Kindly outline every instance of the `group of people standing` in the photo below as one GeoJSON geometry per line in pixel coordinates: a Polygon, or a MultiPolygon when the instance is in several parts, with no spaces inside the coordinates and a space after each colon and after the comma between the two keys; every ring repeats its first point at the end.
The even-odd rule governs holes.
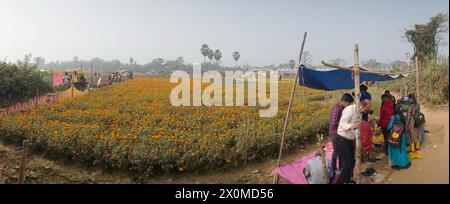
{"type": "Polygon", "coordinates": [[[123,79],[123,77],[126,79],[133,79],[133,72],[129,71],[125,72],[120,72],[122,73],[116,72],[112,72],[108,77],[109,85],[112,85],[113,83],[117,83],[122,81],[123,79]],[[123,76],[121,75],[124,73],[125,76],[123,76]]]}
{"type": "Polygon", "coordinates": [[[63,77],[63,84],[66,85],[72,85],[76,88],[81,91],[83,91],[89,88],[89,81],[88,83],[84,75],[85,74],[78,74],[75,70],[72,75],[66,72],[63,77]]]}
{"type": "Polygon", "coordinates": [[[115,72],[111,73],[108,77],[109,83],[109,85],[112,85],[114,83],[120,82],[122,77],[119,73],[120,72],[115,72]]]}
{"type": "Polygon", "coordinates": [[[411,94],[396,101],[394,96],[387,90],[382,96],[382,103],[380,109],[380,116],[378,121],[373,120],[369,122],[369,115],[373,114],[372,107],[372,97],[368,90],[367,86],[361,85],[360,107],[356,107],[354,94],[345,93],[340,100],[332,109],[329,116],[329,135],[332,141],[334,150],[331,163],[332,176],[338,176],[335,180],[336,184],[352,183],[353,171],[355,164],[355,147],[356,129],[360,129],[361,135],[362,148],[369,162],[377,162],[379,159],[371,157],[373,144],[372,139],[374,130],[379,126],[381,128],[384,139],[383,151],[388,156],[392,169],[398,169],[407,168],[411,165],[410,160],[415,159],[421,159],[423,155],[420,151],[421,132],[420,129],[424,122],[423,116],[420,112],[420,107],[416,98],[415,94],[411,94]],[[357,123],[358,114],[360,114],[361,122],[357,123]]]}

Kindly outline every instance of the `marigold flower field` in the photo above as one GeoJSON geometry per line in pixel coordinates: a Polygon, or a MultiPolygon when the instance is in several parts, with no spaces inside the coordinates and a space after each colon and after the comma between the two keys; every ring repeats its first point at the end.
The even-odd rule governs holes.
{"type": "MultiPolygon", "coordinates": [[[[53,159],[64,158],[90,166],[94,165],[108,168],[147,173],[163,173],[181,171],[190,171],[227,168],[241,165],[245,161],[253,161],[277,154],[292,81],[279,83],[279,114],[273,118],[259,118],[258,107],[173,107],[169,100],[171,89],[177,84],[170,84],[168,78],[139,78],[97,90],[86,95],[60,104],[36,108],[19,114],[1,116],[0,121],[0,140],[18,144],[25,138],[30,140],[33,152],[41,152],[53,159]]],[[[308,90],[306,99],[300,99],[301,95],[297,92],[291,114],[291,120],[288,129],[286,151],[291,150],[296,147],[312,141],[316,133],[326,130],[329,107],[334,99],[319,100],[324,92],[308,90]]]]}

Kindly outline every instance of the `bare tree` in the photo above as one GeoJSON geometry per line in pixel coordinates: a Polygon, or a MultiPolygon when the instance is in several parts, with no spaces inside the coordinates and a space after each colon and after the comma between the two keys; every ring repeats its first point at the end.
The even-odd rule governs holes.
{"type": "Polygon", "coordinates": [[[46,60],[42,57],[37,57],[33,59],[38,69],[39,68],[43,68],[45,66],[45,62],[46,60]]]}
{"type": "Polygon", "coordinates": [[[302,60],[302,64],[308,66],[312,65],[312,54],[308,51],[304,51],[303,54],[302,60]]]}
{"type": "Polygon", "coordinates": [[[331,62],[331,63],[335,65],[341,66],[345,66],[346,64],[345,60],[341,58],[337,58],[329,61],[331,62]]]}

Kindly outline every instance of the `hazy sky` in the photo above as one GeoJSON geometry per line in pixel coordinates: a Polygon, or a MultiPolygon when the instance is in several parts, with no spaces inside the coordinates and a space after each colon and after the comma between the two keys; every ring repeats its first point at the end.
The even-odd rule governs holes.
{"type": "MultiPolygon", "coordinates": [[[[241,62],[255,65],[287,63],[289,59],[297,59],[302,35],[306,30],[309,34],[305,49],[312,53],[314,63],[339,57],[351,63],[352,57],[352,44],[360,43],[361,60],[372,58],[386,62],[398,59],[405,60],[407,52],[412,52],[412,47],[402,37],[402,30],[418,23],[426,23],[431,16],[441,12],[448,13],[449,7],[449,0],[313,0],[159,0],[0,0],[0,57],[12,60],[21,59],[27,53],[46,58],[47,62],[55,60],[70,60],[75,56],[87,60],[96,57],[110,60],[115,58],[128,63],[129,57],[134,57],[138,63],[146,63],[157,57],[172,59],[183,55],[188,62],[201,62],[200,45],[206,42],[211,48],[222,50],[224,64],[233,64],[232,51],[241,51],[241,62]]],[[[442,49],[447,55],[448,46],[442,49]]]]}

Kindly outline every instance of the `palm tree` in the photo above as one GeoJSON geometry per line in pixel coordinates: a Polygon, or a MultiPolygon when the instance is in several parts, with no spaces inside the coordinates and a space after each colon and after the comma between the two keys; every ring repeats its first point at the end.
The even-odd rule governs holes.
{"type": "Polygon", "coordinates": [[[217,49],[214,54],[214,59],[215,59],[217,64],[219,64],[220,61],[222,57],[222,54],[220,50],[218,49],[217,49]]]}
{"type": "Polygon", "coordinates": [[[206,59],[206,58],[209,54],[210,49],[208,45],[206,44],[202,44],[201,47],[200,52],[201,50],[201,53],[204,57],[204,63],[206,59]]]}
{"type": "Polygon", "coordinates": [[[233,58],[236,62],[236,66],[237,64],[237,63],[240,57],[240,53],[237,51],[236,50],[233,54],[233,58]]]}
{"type": "Polygon", "coordinates": [[[133,65],[134,61],[134,58],[132,57],[129,59],[130,65],[133,65]]]}
{"type": "Polygon", "coordinates": [[[211,48],[210,50],[209,48],[208,53],[207,55],[210,61],[210,63],[213,58],[215,53],[214,52],[211,48]]]}
{"type": "Polygon", "coordinates": [[[295,68],[296,61],[294,60],[290,60],[289,62],[289,66],[291,70],[292,73],[294,66],[295,68]]]}

